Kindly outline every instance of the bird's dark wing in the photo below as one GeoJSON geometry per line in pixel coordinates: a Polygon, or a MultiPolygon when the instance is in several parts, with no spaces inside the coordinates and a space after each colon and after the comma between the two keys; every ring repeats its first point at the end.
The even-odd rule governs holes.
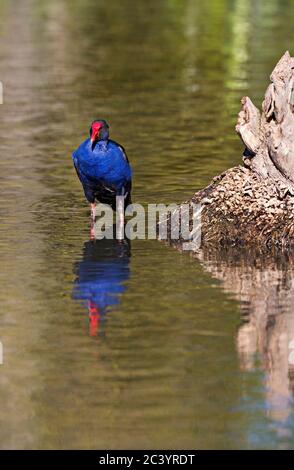
{"type": "Polygon", "coordinates": [[[132,204],[131,196],[132,182],[130,179],[125,185],[124,187],[125,197],[125,208],[130,204],[132,204]]]}
{"type": "Polygon", "coordinates": [[[119,147],[122,152],[123,156],[128,163],[130,163],[126,152],[123,146],[115,141],[114,140],[110,140],[109,138],[109,141],[116,145],[118,147],[119,147]]]}
{"type": "MultiPolygon", "coordinates": [[[[127,179],[123,187],[123,191],[125,198],[125,209],[129,204],[133,203],[131,201],[131,197],[132,181],[130,178],[128,181],[127,179]]],[[[123,146],[115,141],[114,140],[110,140],[110,142],[117,146],[121,151],[123,156],[123,157],[128,164],[129,166],[130,164],[130,163],[126,152],[123,146]]]]}

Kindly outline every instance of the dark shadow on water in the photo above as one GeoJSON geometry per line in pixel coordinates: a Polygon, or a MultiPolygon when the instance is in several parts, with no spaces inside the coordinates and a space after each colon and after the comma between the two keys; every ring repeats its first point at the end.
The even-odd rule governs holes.
{"type": "Polygon", "coordinates": [[[89,332],[90,336],[104,335],[104,329],[105,317],[108,311],[118,306],[120,302],[121,296],[126,291],[126,282],[129,278],[130,274],[129,262],[131,253],[130,242],[126,239],[122,241],[102,239],[103,240],[90,240],[84,243],[82,260],[75,264],[75,272],[77,277],[74,284],[73,293],[73,298],[80,301],[84,304],[89,316],[89,332]]]}

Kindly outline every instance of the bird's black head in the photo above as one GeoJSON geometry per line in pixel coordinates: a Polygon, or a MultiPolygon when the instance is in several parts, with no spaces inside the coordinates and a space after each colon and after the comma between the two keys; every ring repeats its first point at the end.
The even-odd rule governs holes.
{"type": "Polygon", "coordinates": [[[92,122],[90,130],[90,137],[92,145],[92,149],[95,146],[96,142],[103,140],[108,140],[109,136],[109,127],[106,121],[102,119],[100,119],[92,122]]]}

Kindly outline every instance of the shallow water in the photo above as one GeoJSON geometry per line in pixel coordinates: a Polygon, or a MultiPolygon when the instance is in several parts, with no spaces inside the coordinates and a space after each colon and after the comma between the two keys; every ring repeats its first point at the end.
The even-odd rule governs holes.
{"type": "Polygon", "coordinates": [[[4,102],[1,106],[0,151],[0,239],[1,261],[0,284],[0,337],[4,351],[4,364],[0,366],[0,448],[292,448],[294,435],[293,380],[290,342],[294,339],[293,294],[294,279],[291,259],[252,260],[248,253],[202,254],[198,260],[155,241],[133,241],[130,246],[103,241],[89,242],[89,211],[72,166],[71,152],[85,136],[92,118],[103,117],[110,122],[112,136],[126,147],[134,169],[134,201],[139,202],[180,202],[208,183],[214,175],[241,161],[242,146],[233,132],[241,96],[247,93],[259,106],[274,63],[293,43],[294,2],[283,0],[213,0],[209,2],[167,0],[143,2],[131,1],[0,0],[0,78],[4,87],[4,102]]]}

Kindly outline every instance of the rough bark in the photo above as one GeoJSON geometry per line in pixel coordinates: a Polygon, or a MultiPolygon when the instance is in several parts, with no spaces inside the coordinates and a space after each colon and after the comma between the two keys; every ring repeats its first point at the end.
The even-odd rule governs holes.
{"type": "Polygon", "coordinates": [[[239,114],[236,129],[249,152],[244,159],[244,163],[263,178],[269,177],[276,183],[280,183],[292,191],[294,190],[294,60],[287,51],[277,64],[270,77],[272,82],[267,88],[262,106],[262,115],[247,96],[242,99],[242,108],[239,114]]]}
{"type": "MultiPolygon", "coordinates": [[[[294,244],[294,77],[294,59],[286,52],[275,67],[271,75],[271,83],[266,91],[261,113],[254,105],[248,96],[241,99],[242,106],[238,119],[236,130],[246,147],[243,156],[244,165],[233,168],[214,178],[210,185],[204,189],[195,193],[189,202],[200,203],[202,207],[201,223],[202,231],[202,244],[209,244],[234,245],[238,244],[271,246],[276,245],[284,247],[294,244]]],[[[181,238],[171,241],[180,246],[183,240],[181,238]]]]}

